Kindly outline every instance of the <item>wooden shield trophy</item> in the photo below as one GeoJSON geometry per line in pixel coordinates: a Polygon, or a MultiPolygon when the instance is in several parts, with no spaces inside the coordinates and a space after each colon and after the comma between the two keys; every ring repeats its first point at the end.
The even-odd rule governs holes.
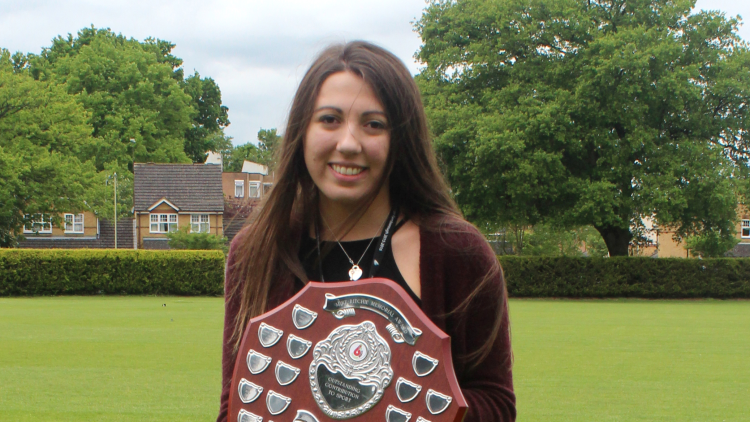
{"type": "Polygon", "coordinates": [[[238,353],[231,385],[229,405],[229,421],[246,422],[319,422],[349,419],[357,421],[414,422],[461,422],[467,409],[467,404],[461,392],[453,369],[449,337],[430,321],[404,290],[393,281],[376,278],[351,282],[323,283],[311,282],[286,303],[250,321],[245,331],[238,353]]]}

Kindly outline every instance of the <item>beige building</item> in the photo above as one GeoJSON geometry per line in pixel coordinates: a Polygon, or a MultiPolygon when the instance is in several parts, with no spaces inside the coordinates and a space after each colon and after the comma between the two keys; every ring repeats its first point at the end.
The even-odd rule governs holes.
{"type": "MultiPolygon", "coordinates": [[[[658,253],[658,257],[663,258],[690,258],[689,250],[686,249],[683,242],[676,241],[673,237],[675,232],[667,228],[654,227],[653,232],[656,241],[653,247],[653,251],[658,253]]],[[[739,244],[727,255],[738,257],[746,257],[750,256],[750,213],[745,206],[740,205],[737,210],[740,220],[736,226],[736,231],[739,244]]]]}
{"type": "Polygon", "coordinates": [[[43,218],[26,225],[23,229],[24,240],[18,243],[19,248],[51,249],[106,248],[114,248],[116,236],[118,248],[132,249],[135,245],[133,240],[134,228],[133,220],[129,218],[122,219],[118,222],[117,233],[115,237],[115,227],[111,220],[101,219],[91,211],[77,213],[59,213],[60,221],[59,225],[54,223],[51,218],[43,218]]]}
{"type": "Polygon", "coordinates": [[[186,226],[191,233],[208,233],[223,237],[223,226],[224,200],[222,192],[222,169],[220,165],[208,164],[149,164],[136,163],[134,167],[134,207],[136,240],[137,248],[150,249],[168,249],[167,234],[186,226]]]}
{"type": "Polygon", "coordinates": [[[242,172],[226,172],[222,174],[222,189],[223,193],[226,198],[242,200],[259,200],[265,197],[273,185],[274,180],[274,176],[273,172],[269,173],[268,167],[252,162],[246,160],[243,165],[242,172]]]}
{"type": "Polygon", "coordinates": [[[260,206],[262,200],[270,191],[274,182],[274,173],[265,166],[245,160],[241,172],[226,172],[222,174],[222,189],[228,208],[225,208],[224,234],[230,242],[247,222],[252,210],[260,206]]]}
{"type": "Polygon", "coordinates": [[[99,234],[98,219],[94,213],[89,211],[79,213],[63,213],[60,215],[62,222],[60,226],[54,225],[50,219],[41,218],[27,225],[22,229],[25,236],[34,236],[40,238],[44,237],[53,238],[94,238],[99,234]]]}

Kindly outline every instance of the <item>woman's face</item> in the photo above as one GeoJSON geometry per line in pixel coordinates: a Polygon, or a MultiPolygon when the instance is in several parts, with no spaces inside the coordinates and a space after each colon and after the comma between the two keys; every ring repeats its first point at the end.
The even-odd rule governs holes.
{"type": "Polygon", "coordinates": [[[303,144],[305,162],[309,173],[320,192],[321,200],[338,202],[343,205],[356,203],[375,190],[383,175],[388,155],[390,137],[384,109],[370,86],[359,77],[351,72],[339,72],[328,77],[322,85],[314,107],[314,114],[307,128],[303,144]]]}

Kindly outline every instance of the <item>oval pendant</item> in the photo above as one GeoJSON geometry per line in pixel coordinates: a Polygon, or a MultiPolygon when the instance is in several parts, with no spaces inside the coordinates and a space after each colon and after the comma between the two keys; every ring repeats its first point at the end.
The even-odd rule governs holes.
{"type": "Polygon", "coordinates": [[[363,273],[361,269],[358,265],[354,265],[349,271],[348,273],[350,278],[350,280],[355,281],[359,279],[362,275],[363,273]]]}

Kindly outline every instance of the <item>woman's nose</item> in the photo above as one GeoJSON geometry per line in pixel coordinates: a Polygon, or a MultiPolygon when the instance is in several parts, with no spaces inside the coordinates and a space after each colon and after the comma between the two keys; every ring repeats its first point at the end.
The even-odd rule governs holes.
{"type": "Polygon", "coordinates": [[[347,124],[342,129],[341,136],[336,147],[337,151],[346,155],[353,155],[362,152],[362,146],[359,137],[358,128],[356,124],[347,122],[347,124]]]}

